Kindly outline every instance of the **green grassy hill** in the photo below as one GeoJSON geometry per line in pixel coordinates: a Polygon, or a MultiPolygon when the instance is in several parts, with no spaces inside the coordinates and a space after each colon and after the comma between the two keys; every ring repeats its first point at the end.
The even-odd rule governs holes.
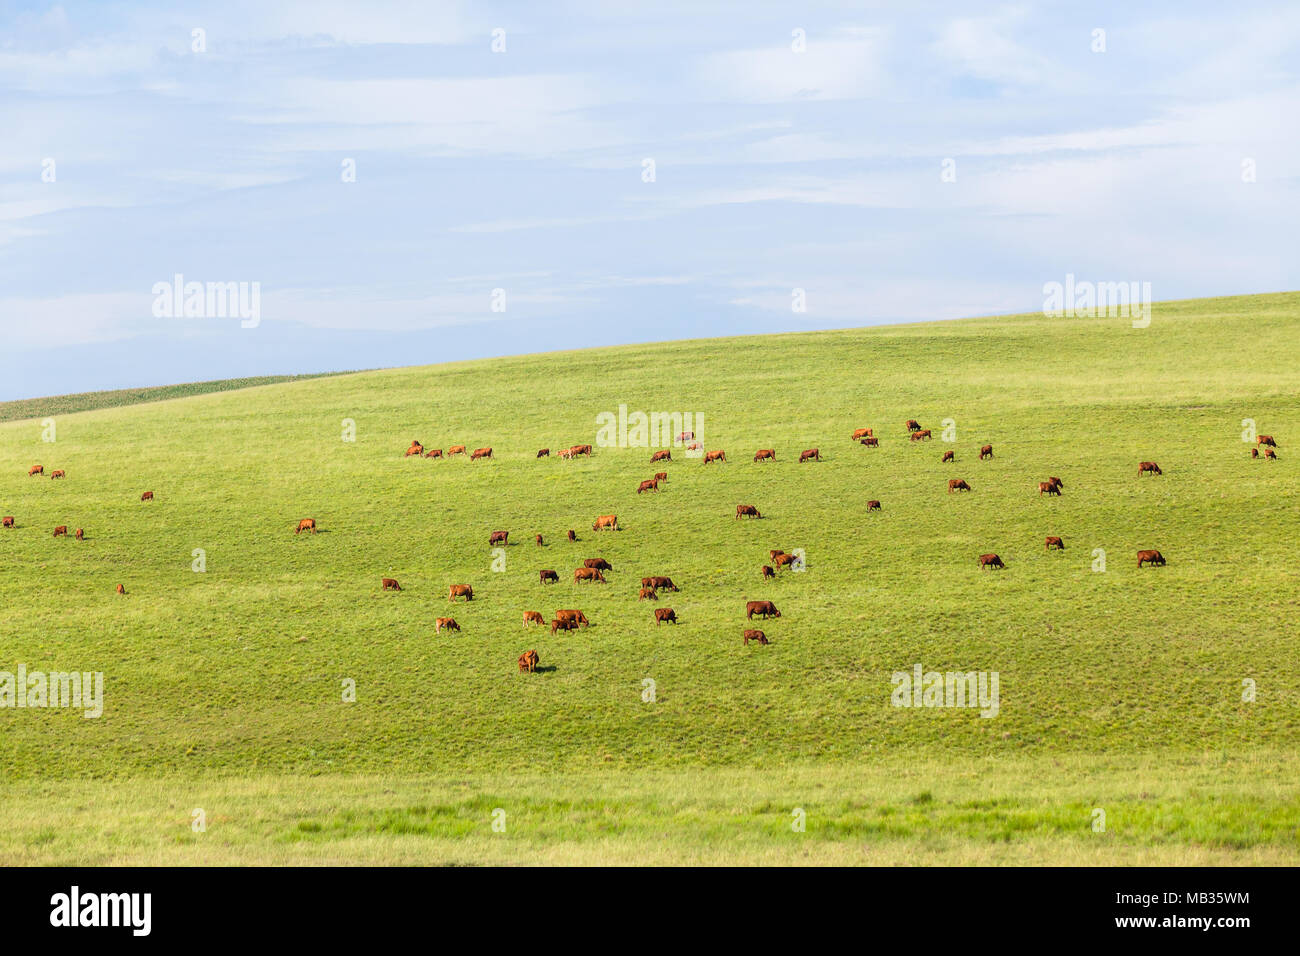
{"type": "Polygon", "coordinates": [[[56,416],[57,442],[44,443],[38,421],[0,424],[0,511],[18,522],[0,535],[1,669],[103,671],[104,716],[0,708],[0,795],[6,796],[0,860],[88,860],[79,837],[112,823],[120,838],[99,844],[89,861],[339,860],[341,840],[368,859],[572,859],[553,847],[583,847],[579,859],[683,858],[733,837],[751,859],[796,859],[810,844],[789,843],[791,807],[821,806],[806,831],[832,860],[866,841],[889,846],[900,861],[922,839],[929,859],[1003,860],[1030,847],[1068,861],[1104,845],[1119,860],[1181,862],[1221,849],[1262,862],[1295,861],[1300,844],[1297,650],[1300,518],[1293,503],[1300,422],[1300,293],[1157,304],[1149,329],[1118,318],[1003,317],[924,325],[636,346],[354,374],[56,416]],[[708,467],[675,449],[662,492],[637,496],[652,449],[597,447],[590,460],[535,459],[537,448],[596,442],[598,414],[629,410],[702,413],[701,440],[730,459],[708,467]],[[924,669],[999,672],[1000,713],[891,706],[891,673],[924,669]],[[226,820],[225,857],[190,832],[188,813],[202,791],[261,805],[226,820]],[[562,821],[503,852],[486,829],[493,800],[532,802],[532,819],[562,821]],[[493,461],[405,459],[410,440],[494,447],[493,461]],[[584,609],[593,627],[559,635],[520,625],[523,610],[584,609]],[[764,583],[759,572],[771,548],[804,549],[808,568],[764,583]],[[1247,417],[1279,440],[1279,461],[1251,460],[1241,434],[1247,417]],[[606,585],[572,584],[572,568],[597,555],[614,564],[606,585]],[[52,795],[99,792],[103,819],[84,820],[52,795]],[[638,602],[641,576],[671,574],[682,592],[638,602]],[[1130,809],[1101,836],[1088,825],[1099,798],[1130,809]],[[746,625],[745,601],[766,598],[781,607],[781,619],[746,625]],[[489,531],[511,530],[504,571],[494,571],[489,531]],[[518,675],[517,656],[537,648],[544,672],[518,675]],[[881,447],[868,450],[848,437],[856,426],[873,426],[881,447]],[[1160,548],[1167,567],[1136,569],[1140,548],[1160,548]],[[903,421],[916,417],[937,440],[909,443],[903,421]],[[449,584],[473,584],[473,604],[449,605],[449,584]],[[617,512],[622,532],[593,533],[594,516],[617,512]],[[742,647],[743,627],[763,627],[772,645],[742,647]],[[26,475],[35,462],[68,471],[62,482],[26,475]],[[652,607],[673,606],[681,624],[655,627],[652,607]],[[997,551],[1007,570],[981,573],[976,557],[997,551]],[[86,529],[85,542],[50,537],[57,524],[86,529]],[[1049,474],[1064,479],[1060,499],[1036,493],[1049,474]],[[457,618],[460,634],[434,634],[435,617],[457,618]],[[295,536],[297,519],[311,516],[323,533],[295,536]],[[757,505],[763,520],[735,520],[740,502],[757,505]],[[1163,477],[1137,477],[1143,459],[1159,461],[1163,477]],[[969,480],[971,494],[947,494],[949,477],[969,480]],[[799,450],[817,446],[824,461],[797,464],[799,450]],[[1065,552],[1044,552],[1047,534],[1064,537],[1065,552]],[[750,461],[763,446],[777,449],[772,465],[750,461]],[[399,578],[402,593],[381,593],[380,577],[399,578]],[[1069,793],[1039,793],[1057,773],[1069,793]],[[624,787],[625,812],[601,788],[624,787]],[[939,440],[945,418],[955,422],[955,442],[939,440]],[[539,584],[542,568],[558,570],[560,584],[539,584]]]}

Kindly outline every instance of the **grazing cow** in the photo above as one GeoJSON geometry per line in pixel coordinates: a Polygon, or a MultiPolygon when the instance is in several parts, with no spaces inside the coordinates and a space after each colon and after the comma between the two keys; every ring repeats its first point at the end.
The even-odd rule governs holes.
{"type": "Polygon", "coordinates": [[[450,446],[447,450],[448,457],[466,453],[466,446],[462,444],[450,446]]]}
{"type": "Polygon", "coordinates": [[[489,545],[502,544],[508,544],[508,531],[497,530],[490,533],[489,545]]]}
{"type": "Polygon", "coordinates": [[[1045,541],[1045,550],[1050,550],[1054,548],[1060,550],[1064,550],[1065,546],[1061,537],[1057,536],[1046,536],[1045,541]]]}
{"type": "Polygon", "coordinates": [[[652,587],[642,587],[639,591],[639,600],[657,600],[657,593],[652,587]]]}
{"type": "Polygon", "coordinates": [[[492,458],[492,447],[485,447],[477,449],[470,454],[471,461],[485,458],[490,459],[492,458]]]}
{"type": "Polygon", "coordinates": [[[1265,445],[1273,447],[1277,447],[1274,438],[1270,435],[1258,435],[1256,440],[1259,445],[1265,445]]]}
{"type": "Polygon", "coordinates": [[[910,440],[915,441],[924,440],[928,440],[932,438],[932,434],[930,429],[926,429],[912,432],[910,440]]]}
{"type": "Polygon", "coordinates": [[[980,460],[994,457],[992,444],[986,444],[981,447],[979,456],[980,460]]]}
{"type": "Polygon", "coordinates": [[[1275,460],[1277,459],[1277,455],[1273,448],[1267,448],[1265,451],[1265,458],[1275,460]]]}
{"type": "Polygon", "coordinates": [[[653,463],[661,461],[671,461],[671,451],[667,449],[653,452],[650,462],[653,463]]]}
{"type": "Polygon", "coordinates": [[[966,481],[961,479],[950,479],[948,482],[948,492],[951,493],[954,491],[971,491],[972,489],[966,481]]]}
{"type": "Polygon", "coordinates": [[[558,574],[555,570],[549,569],[539,570],[540,583],[555,582],[559,582],[558,574]]]}
{"type": "Polygon", "coordinates": [[[944,452],[941,463],[947,463],[945,462],[955,461],[955,454],[952,450],[944,452]]]}
{"type": "Polygon", "coordinates": [[[80,541],[84,539],[84,531],[81,527],[75,530],[75,538],[80,541]]]}
{"type": "Polygon", "coordinates": [[[662,576],[654,576],[647,578],[643,578],[642,583],[658,590],[667,590],[677,592],[680,590],[673,582],[670,577],[662,576]]]}
{"type": "Polygon", "coordinates": [[[597,568],[579,568],[574,570],[573,577],[574,582],[583,581],[598,581],[601,583],[607,583],[603,573],[597,568]]]}
{"type": "Polygon", "coordinates": [[[592,527],[592,531],[605,530],[619,530],[619,528],[616,515],[604,515],[597,517],[592,527]]]}
{"type": "Polygon", "coordinates": [[[473,590],[471,585],[454,584],[449,587],[449,601],[454,602],[457,597],[465,597],[467,601],[473,601],[473,590]]]}
{"type": "Polygon", "coordinates": [[[553,636],[559,630],[569,631],[577,629],[578,625],[576,621],[557,618],[552,620],[551,625],[551,632],[553,636]]]}
{"type": "Polygon", "coordinates": [[[758,518],[762,517],[759,511],[753,505],[738,504],[736,507],[736,516],[737,520],[743,516],[758,518]]]}
{"type": "Polygon", "coordinates": [[[788,553],[779,554],[775,559],[776,567],[781,568],[789,566],[793,569],[794,564],[799,560],[796,555],[788,553]]]}
{"type": "Polygon", "coordinates": [[[545,620],[540,612],[527,610],[523,612],[523,627],[532,624],[536,624],[545,625],[545,620]]]}
{"type": "Polygon", "coordinates": [[[535,539],[536,543],[538,547],[544,546],[544,542],[542,534],[536,534],[535,539]]]}
{"type": "Polygon", "coordinates": [[[658,479],[649,479],[640,482],[637,492],[639,494],[646,491],[659,491],[658,487],[659,483],[658,479]]]}
{"type": "Polygon", "coordinates": [[[461,629],[455,619],[450,617],[438,617],[435,621],[435,632],[438,633],[444,628],[449,630],[460,631],[461,629]]]}
{"type": "Polygon", "coordinates": [[[33,465],[29,470],[29,477],[44,474],[44,470],[43,465],[33,465]]]}
{"type": "Polygon", "coordinates": [[[68,532],[67,526],[57,526],[54,530],[53,537],[66,536],[68,532]]]}
{"type": "Polygon", "coordinates": [[[590,558],[584,559],[583,566],[589,568],[595,568],[604,571],[612,571],[612,566],[605,558],[590,558]]]}
{"type": "Polygon", "coordinates": [[[539,656],[536,650],[529,650],[520,655],[518,662],[518,667],[520,672],[535,673],[539,665],[539,656]]]}
{"type": "Polygon", "coordinates": [[[3,516],[3,528],[15,528],[15,520],[13,516],[3,516]]]}
{"type": "Polygon", "coordinates": [[[381,578],[382,590],[386,591],[390,590],[401,591],[402,589],[399,583],[396,579],[388,578],[381,578]]]}
{"type": "Polygon", "coordinates": [[[763,565],[761,570],[763,579],[776,578],[776,571],[769,565],[763,565]]]}
{"type": "Polygon", "coordinates": [[[406,457],[423,455],[424,449],[421,443],[414,439],[406,452],[406,457]]]}
{"type": "Polygon", "coordinates": [[[1137,552],[1138,562],[1138,567],[1141,568],[1144,563],[1149,563],[1153,566],[1157,565],[1163,566],[1167,563],[1159,550],[1141,550],[1137,552]]]}
{"type": "Polygon", "coordinates": [[[768,645],[769,641],[762,630],[754,629],[745,629],[743,632],[743,643],[746,647],[751,640],[762,645],[768,645]]]}
{"type": "Polygon", "coordinates": [[[1257,447],[1252,447],[1250,451],[1251,451],[1251,458],[1255,459],[1259,458],[1259,452],[1257,447]]]}
{"type": "Polygon", "coordinates": [[[747,602],[746,609],[746,613],[747,619],[752,619],[756,614],[765,619],[769,617],[780,617],[781,615],[779,611],[771,601],[764,600],[747,602]]]}
{"type": "Polygon", "coordinates": [[[580,444],[571,447],[569,450],[571,456],[590,456],[592,453],[592,445],[588,444],[580,444]]]}
{"type": "Polygon", "coordinates": [[[123,585],[119,583],[116,587],[116,593],[120,595],[125,595],[126,593],[123,585]]]}
{"type": "Polygon", "coordinates": [[[875,437],[869,436],[860,440],[860,443],[866,447],[879,447],[879,439],[875,437]]]}
{"type": "Polygon", "coordinates": [[[761,449],[756,452],[753,460],[756,462],[763,460],[769,460],[776,461],[774,449],[761,449]]]}
{"type": "Polygon", "coordinates": [[[300,521],[294,534],[298,534],[305,530],[309,531],[314,535],[317,531],[317,527],[315,519],[309,518],[305,518],[300,521]]]}
{"type": "Polygon", "coordinates": [[[677,620],[674,610],[670,608],[657,608],[654,613],[657,626],[665,622],[676,624],[677,620]]]}
{"type": "Polygon", "coordinates": [[[722,450],[714,450],[706,453],[704,457],[704,463],[706,464],[715,461],[726,462],[725,452],[722,450]]]}
{"type": "Polygon", "coordinates": [[[58,479],[65,478],[66,474],[65,470],[59,469],[53,471],[50,476],[51,479],[58,479]]]}
{"type": "Polygon", "coordinates": [[[538,451],[536,457],[539,458],[545,457],[549,457],[550,453],[549,448],[543,448],[538,451]]]}
{"type": "Polygon", "coordinates": [[[874,431],[870,428],[857,428],[853,433],[851,437],[854,440],[858,440],[864,437],[871,437],[874,431]]]}
{"type": "Polygon", "coordinates": [[[585,615],[582,611],[574,609],[562,609],[555,612],[556,619],[565,620],[570,620],[584,627],[590,627],[589,622],[585,615]]]}
{"type": "Polygon", "coordinates": [[[820,456],[819,449],[813,448],[801,452],[799,462],[801,463],[808,460],[814,460],[821,461],[820,456]]]}
{"type": "Polygon", "coordinates": [[[441,448],[436,448],[427,452],[425,456],[426,459],[438,458],[439,459],[443,458],[443,452],[441,448]]]}
{"type": "Polygon", "coordinates": [[[877,510],[881,510],[881,502],[878,500],[869,500],[867,503],[867,511],[869,512],[877,510]]]}
{"type": "Polygon", "coordinates": [[[1040,496],[1044,494],[1060,496],[1061,492],[1060,487],[1052,481],[1039,482],[1038,488],[1040,496]]]}
{"type": "Polygon", "coordinates": [[[575,542],[578,540],[575,531],[571,528],[567,533],[567,537],[570,542],[575,542]]]}
{"type": "Polygon", "coordinates": [[[982,570],[987,568],[1006,569],[1002,559],[996,554],[995,553],[984,554],[979,557],[979,565],[982,570]]]}
{"type": "Polygon", "coordinates": [[[154,493],[151,491],[147,491],[141,494],[141,502],[154,500],[154,493]]]}
{"type": "Polygon", "coordinates": [[[921,428],[920,423],[913,419],[909,419],[906,423],[906,428],[911,432],[919,431],[921,428]]]}
{"type": "Polygon", "coordinates": [[[1139,468],[1139,476],[1144,473],[1151,473],[1157,475],[1162,475],[1162,471],[1156,462],[1145,461],[1140,463],[1139,468]]]}

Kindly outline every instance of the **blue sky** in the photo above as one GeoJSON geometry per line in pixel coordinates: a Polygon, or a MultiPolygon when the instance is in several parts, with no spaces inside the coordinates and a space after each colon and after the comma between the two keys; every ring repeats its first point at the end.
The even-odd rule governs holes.
{"type": "Polygon", "coordinates": [[[1072,273],[1086,281],[1149,281],[1156,300],[1300,288],[1296,217],[1300,204],[1300,4],[675,3],[480,3],[229,0],[219,3],[0,3],[0,399],[234,376],[388,366],[617,343],[940,319],[1042,308],[1044,284],[1072,273]],[[188,281],[260,283],[260,325],[248,329],[232,318],[157,318],[152,287],[179,273],[188,281]],[[806,312],[792,311],[792,289],[805,289],[806,312]],[[493,311],[493,289],[505,289],[505,311],[493,311]],[[344,161],[355,161],[356,182],[343,182],[344,161]],[[504,52],[493,52],[493,31],[504,30],[504,52]]]}

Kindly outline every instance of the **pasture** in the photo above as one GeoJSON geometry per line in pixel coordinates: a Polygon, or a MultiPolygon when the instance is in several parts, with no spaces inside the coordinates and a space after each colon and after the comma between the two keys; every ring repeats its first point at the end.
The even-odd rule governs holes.
{"type": "Polygon", "coordinates": [[[1294,864],[1300,858],[1297,467],[1300,436],[1300,293],[1158,303],[1148,329],[1121,318],[1016,316],[933,324],[633,346],[341,375],[56,416],[57,441],[43,442],[40,418],[0,424],[0,511],[17,525],[0,531],[1,670],[104,672],[104,713],[95,720],[69,710],[0,708],[0,862],[1253,862],[1294,864]],[[557,450],[597,440],[597,415],[629,411],[696,413],[704,449],[725,449],[728,461],[705,464],[672,447],[672,462],[649,464],[654,447],[595,447],[592,456],[560,461],[557,450]],[[998,672],[999,711],[892,706],[891,674],[925,671],[998,672]],[[582,608],[592,626],[558,633],[521,623],[523,611],[582,608]],[[432,448],[492,446],[491,459],[403,457],[413,438],[432,448]],[[1278,460],[1250,459],[1243,418],[1278,440],[1278,460]],[[761,578],[776,549],[803,549],[806,568],[761,578]],[[593,556],[610,561],[605,583],[574,582],[572,571],[593,556]],[[681,590],[638,601],[642,576],[670,575],[681,590]],[[770,599],[783,616],[747,623],[745,604],[770,599]],[[1140,549],[1160,549],[1167,565],[1137,568],[1140,549]],[[909,417],[934,431],[933,441],[908,441],[909,417]],[[472,584],[474,601],[448,603],[449,585],[472,584]],[[617,514],[621,531],[592,531],[596,515],[617,514]],[[745,627],[761,627],[772,643],[741,645],[745,627]],[[521,675],[516,659],[536,648],[540,669],[521,675]],[[208,832],[191,833],[191,808],[205,807],[208,832]],[[508,841],[490,828],[496,807],[506,809],[508,841]],[[1093,832],[1091,811],[1110,805],[1106,832],[1093,832]],[[654,608],[673,607],[677,625],[655,626],[654,608]],[[56,525],[85,529],[85,541],[51,535],[56,525]],[[1060,497],[1038,494],[1049,475],[1063,479],[1060,497]],[[636,493],[658,470],[669,473],[657,492],[636,493]],[[977,558],[992,551],[1007,567],[982,571],[977,558]],[[806,831],[791,832],[792,808],[808,811],[806,831]],[[454,616],[462,630],[434,634],[441,616],[454,616]],[[754,504],[763,517],[736,519],[737,504],[754,504]],[[496,553],[487,541],[500,528],[511,543],[496,553]],[[1163,474],[1138,476],[1140,461],[1158,461],[1163,474]],[[849,438],[871,426],[879,448],[849,438]],[[293,533],[310,516],[320,533],[293,533]]]}

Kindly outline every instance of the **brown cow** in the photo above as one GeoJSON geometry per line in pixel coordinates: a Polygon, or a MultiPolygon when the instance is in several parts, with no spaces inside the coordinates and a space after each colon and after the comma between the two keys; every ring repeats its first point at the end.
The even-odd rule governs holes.
{"type": "Polygon", "coordinates": [[[567,537],[570,542],[575,542],[578,540],[575,531],[571,528],[567,533],[567,537]]]}
{"type": "Polygon", "coordinates": [[[440,459],[443,458],[443,452],[441,448],[436,448],[427,452],[425,456],[426,459],[436,458],[440,459]]]}
{"type": "Polygon", "coordinates": [[[542,534],[536,534],[535,539],[536,543],[538,547],[544,546],[544,542],[542,534]]]}
{"type": "Polygon", "coordinates": [[[51,479],[58,479],[65,478],[66,474],[65,470],[59,469],[53,471],[50,476],[51,479]]]}
{"type": "Polygon", "coordinates": [[[802,451],[798,462],[802,463],[807,460],[814,460],[821,461],[818,447],[802,451]]]}
{"type": "Polygon", "coordinates": [[[607,583],[602,572],[597,568],[579,568],[574,570],[573,577],[574,582],[583,581],[598,581],[601,583],[607,583]]]}
{"type": "Polygon", "coordinates": [[[538,451],[536,457],[539,458],[545,457],[549,457],[550,453],[549,448],[543,448],[538,451]]]}
{"type": "Polygon", "coordinates": [[[653,452],[650,462],[653,463],[663,461],[671,461],[671,451],[667,449],[653,452]]]}
{"type": "Polygon", "coordinates": [[[66,536],[68,532],[67,526],[57,526],[54,530],[53,537],[66,536]]]}
{"type": "Polygon", "coordinates": [[[467,601],[473,601],[473,590],[471,585],[454,584],[449,587],[449,601],[454,602],[457,597],[465,597],[467,601]]]}
{"type": "Polygon", "coordinates": [[[660,623],[669,622],[676,625],[677,619],[674,610],[670,608],[657,608],[654,612],[657,627],[660,623]]]}
{"type": "Polygon", "coordinates": [[[715,461],[726,462],[725,453],[723,450],[714,450],[706,453],[704,457],[704,463],[706,464],[715,461]]]}
{"type": "Polygon", "coordinates": [[[497,530],[497,531],[490,532],[489,545],[502,544],[508,544],[508,531],[497,530]]]}
{"type": "Polygon", "coordinates": [[[392,590],[397,591],[403,590],[396,579],[388,578],[382,578],[381,584],[384,591],[392,590]]]}
{"type": "Polygon", "coordinates": [[[641,587],[639,593],[639,600],[657,600],[657,593],[652,587],[641,587]]]}
{"type": "Polygon", "coordinates": [[[447,450],[447,456],[453,456],[466,453],[466,446],[462,444],[450,446],[447,450]]]}
{"type": "Polygon", "coordinates": [[[313,535],[316,534],[317,528],[315,519],[309,518],[305,518],[300,521],[296,529],[295,534],[300,533],[305,530],[310,531],[313,535]]]}
{"type": "Polygon", "coordinates": [[[583,566],[589,568],[595,568],[604,571],[612,571],[612,566],[605,558],[590,558],[584,559],[583,566]]]}
{"type": "Polygon", "coordinates": [[[641,481],[637,490],[638,495],[639,494],[646,491],[659,491],[659,483],[657,479],[650,479],[641,481]]]}
{"type": "Polygon", "coordinates": [[[592,527],[592,531],[603,530],[619,530],[619,528],[616,515],[604,515],[597,517],[592,527]]]}
{"type": "Polygon", "coordinates": [[[1273,447],[1277,447],[1275,440],[1271,435],[1258,435],[1256,440],[1259,445],[1265,445],[1273,447]]]}
{"type": "Polygon", "coordinates": [[[881,510],[881,502],[878,500],[869,500],[867,503],[867,508],[868,512],[877,510],[881,510]]]}
{"type": "Polygon", "coordinates": [[[873,432],[871,428],[857,428],[851,436],[852,440],[858,440],[864,437],[868,437],[872,436],[873,432]]]}
{"type": "Polygon", "coordinates": [[[578,629],[578,623],[572,620],[556,618],[551,621],[551,632],[553,636],[559,630],[568,631],[578,629]]]}
{"type": "Polygon", "coordinates": [[[670,577],[662,576],[654,576],[642,579],[643,586],[649,586],[658,590],[667,590],[677,592],[680,590],[673,582],[670,577]]]}
{"type": "Polygon", "coordinates": [[[151,491],[147,491],[141,494],[141,502],[154,500],[154,493],[151,491]]]}
{"type": "Polygon", "coordinates": [[[981,447],[979,456],[980,460],[994,457],[993,450],[993,446],[990,444],[986,444],[981,447]]]}
{"type": "Polygon", "coordinates": [[[44,475],[44,469],[42,465],[33,465],[29,470],[29,477],[37,475],[44,475]]]}
{"type": "Polygon", "coordinates": [[[492,447],[485,447],[477,449],[471,453],[470,460],[476,460],[484,458],[491,459],[492,457],[492,447]]]}
{"type": "Polygon", "coordinates": [[[15,518],[12,516],[3,516],[3,528],[15,528],[15,518]]]}
{"type": "Polygon", "coordinates": [[[879,438],[869,436],[860,440],[860,443],[866,447],[879,447],[879,438]]]}
{"type": "Polygon", "coordinates": [[[545,625],[545,621],[541,612],[527,610],[523,612],[523,627],[532,624],[538,624],[545,625]]]}
{"type": "Polygon", "coordinates": [[[1277,455],[1273,448],[1267,448],[1265,451],[1265,458],[1275,460],[1277,459],[1277,455]]]}
{"type": "Polygon", "coordinates": [[[925,430],[916,431],[911,434],[910,439],[913,441],[928,440],[932,438],[932,434],[930,429],[923,429],[925,430]]]}
{"type": "Polygon", "coordinates": [[[761,569],[763,579],[776,578],[776,571],[769,565],[763,565],[761,569]]]}
{"type": "Polygon", "coordinates": [[[1148,562],[1153,566],[1157,565],[1164,566],[1166,562],[1159,550],[1141,550],[1137,552],[1139,569],[1143,566],[1144,562],[1148,562]]]}
{"type": "Polygon", "coordinates": [[[906,423],[906,428],[911,432],[919,431],[921,428],[920,424],[915,419],[909,419],[906,423]]]}
{"type": "Polygon", "coordinates": [[[1053,476],[1049,476],[1048,481],[1055,485],[1059,489],[1063,489],[1063,484],[1062,480],[1058,477],[1053,476]]]}
{"type": "Polygon", "coordinates": [[[591,444],[580,444],[571,447],[569,450],[572,456],[591,456],[593,449],[591,444]]]}
{"type": "Polygon", "coordinates": [[[757,462],[761,460],[769,460],[776,461],[774,449],[760,449],[754,456],[754,461],[757,462]]]}
{"type": "Polygon", "coordinates": [[[406,457],[423,455],[424,449],[421,443],[414,439],[406,452],[406,457]]]}
{"type": "Polygon", "coordinates": [[[667,472],[657,472],[654,476],[655,481],[665,481],[669,478],[667,472]]]}
{"type": "Polygon", "coordinates": [[[950,493],[954,491],[971,491],[972,489],[966,481],[961,479],[950,479],[948,482],[948,492],[950,493]]]}
{"type": "Polygon", "coordinates": [[[799,559],[796,555],[788,553],[784,553],[779,555],[774,559],[777,567],[782,568],[788,566],[793,569],[799,559]]]}
{"type": "Polygon", "coordinates": [[[565,620],[570,620],[584,627],[590,627],[589,622],[585,615],[582,611],[574,609],[562,609],[555,612],[556,619],[565,620]]]}
{"type": "Polygon", "coordinates": [[[955,461],[955,454],[952,450],[944,452],[941,463],[947,463],[945,462],[955,461]]]}
{"type": "Polygon", "coordinates": [[[535,673],[539,665],[539,656],[536,650],[529,650],[520,655],[518,662],[519,672],[535,673]]]}
{"type": "Polygon", "coordinates": [[[1156,475],[1162,475],[1162,471],[1156,462],[1145,461],[1140,463],[1139,468],[1139,476],[1144,473],[1152,473],[1156,475]]]}
{"type": "Polygon", "coordinates": [[[1051,481],[1039,483],[1038,488],[1040,496],[1044,494],[1060,496],[1061,492],[1060,487],[1055,483],[1051,481]]]}
{"type": "Polygon", "coordinates": [[[1005,569],[1005,566],[1001,558],[995,553],[984,554],[979,557],[979,565],[982,570],[988,568],[994,568],[1005,569]]]}
{"type": "Polygon", "coordinates": [[[1257,447],[1252,447],[1250,450],[1252,459],[1256,459],[1259,458],[1259,452],[1257,447]]]}
{"type": "Polygon", "coordinates": [[[743,643],[746,647],[751,640],[763,645],[768,645],[769,641],[762,630],[752,629],[745,629],[743,632],[743,643]]]}
{"type": "Polygon", "coordinates": [[[81,528],[77,528],[75,532],[75,538],[80,541],[85,539],[84,530],[81,528]]]}
{"type": "Polygon", "coordinates": [[[762,518],[761,514],[753,505],[737,504],[735,517],[738,519],[743,516],[747,516],[757,518],[762,518]]]}
{"type": "Polygon", "coordinates": [[[120,595],[125,595],[126,593],[123,585],[119,583],[116,587],[116,593],[120,595]]]}
{"type": "Polygon", "coordinates": [[[540,583],[555,582],[559,582],[558,574],[555,570],[549,569],[539,570],[540,583]]]}
{"type": "Polygon", "coordinates": [[[446,617],[438,617],[435,621],[435,632],[438,633],[444,628],[449,630],[460,631],[460,627],[454,618],[446,617]]]}
{"type": "Polygon", "coordinates": [[[1061,537],[1057,536],[1046,536],[1045,541],[1045,550],[1050,550],[1053,548],[1060,550],[1064,550],[1065,546],[1061,537]]]}
{"type": "Polygon", "coordinates": [[[769,617],[780,617],[781,615],[779,611],[771,601],[764,600],[747,602],[746,609],[746,613],[747,619],[752,619],[756,613],[765,619],[769,617]]]}

